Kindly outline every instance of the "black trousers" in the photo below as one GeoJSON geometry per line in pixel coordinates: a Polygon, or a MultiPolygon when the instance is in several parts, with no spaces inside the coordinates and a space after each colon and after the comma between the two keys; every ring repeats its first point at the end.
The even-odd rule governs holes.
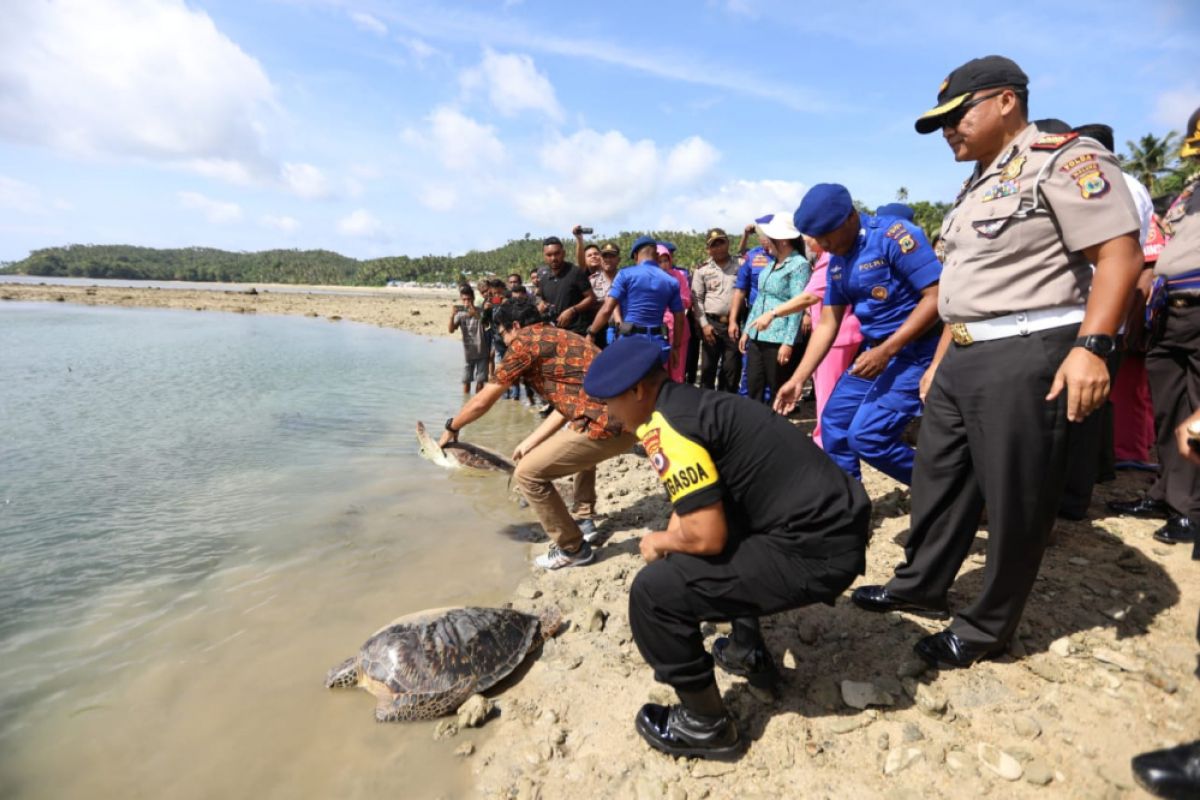
{"type": "Polygon", "coordinates": [[[629,616],[633,637],[644,659],[653,669],[656,680],[685,691],[699,691],[713,681],[713,660],[703,645],[700,622],[746,620],[819,602],[831,602],[861,573],[870,520],[870,506],[864,502],[855,518],[844,523],[861,544],[857,549],[825,559],[800,556],[790,544],[775,536],[760,534],[730,539],[725,552],[716,556],[704,557],[675,553],[645,566],[636,577],[630,591],[629,616]]]}
{"type": "Polygon", "coordinates": [[[747,343],[746,358],[746,368],[748,396],[752,399],[760,401],[764,400],[764,389],[770,387],[772,399],[777,396],[780,388],[793,374],[799,360],[794,351],[791,359],[784,365],[780,365],[777,360],[780,344],[765,342],[749,339],[747,343]]]}
{"type": "Polygon", "coordinates": [[[686,314],[686,323],[690,328],[690,334],[686,356],[685,369],[685,382],[691,385],[695,384],[700,357],[702,337],[702,332],[691,311],[686,314]]]}
{"type": "Polygon", "coordinates": [[[715,334],[715,342],[711,345],[701,337],[702,352],[700,385],[705,388],[715,388],[722,391],[737,392],[740,384],[741,370],[741,355],[736,341],[728,335],[727,325],[714,322],[713,327],[715,334]]]}
{"type": "Polygon", "coordinates": [[[1200,306],[1177,308],[1168,306],[1163,313],[1167,314],[1162,336],[1150,348],[1145,359],[1154,413],[1160,476],[1147,495],[1153,499],[1164,501],[1177,512],[1200,522],[1200,470],[1179,455],[1174,431],[1200,406],[1200,306]]]}
{"type": "MultiPolygon", "coordinates": [[[[1096,481],[1112,480],[1115,467],[1113,424],[1114,420],[1112,402],[1107,401],[1081,422],[1068,424],[1068,434],[1066,480],[1059,508],[1059,512],[1070,518],[1083,518],[1087,515],[1096,481]]],[[[1113,353],[1107,361],[1111,389],[1115,382],[1121,361],[1121,354],[1113,353]]]]}
{"type": "Polygon", "coordinates": [[[912,487],[912,528],[905,547],[906,559],[886,588],[898,597],[931,607],[942,604],[975,538],[985,500],[989,519],[983,589],[970,605],[959,609],[949,628],[966,642],[993,649],[1008,642],[1016,629],[1041,562],[1063,490],[1067,446],[1066,391],[1054,402],[1045,401],[1057,370],[1077,337],[1077,324],[1025,335],[949,348],[927,396],[917,448],[912,487]]]}

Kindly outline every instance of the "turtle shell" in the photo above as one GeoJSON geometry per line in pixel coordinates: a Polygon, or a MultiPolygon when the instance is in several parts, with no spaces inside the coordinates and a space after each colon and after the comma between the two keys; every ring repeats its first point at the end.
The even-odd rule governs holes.
{"type": "Polygon", "coordinates": [[[423,611],[397,619],[373,635],[362,647],[360,663],[365,677],[384,685],[397,696],[415,693],[424,694],[452,691],[473,678],[476,691],[485,691],[511,673],[527,654],[539,628],[539,618],[510,609],[465,607],[423,611]]]}

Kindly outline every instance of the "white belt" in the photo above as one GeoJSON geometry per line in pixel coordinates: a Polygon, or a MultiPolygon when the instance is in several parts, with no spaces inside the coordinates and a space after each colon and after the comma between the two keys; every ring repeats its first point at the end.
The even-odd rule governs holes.
{"type": "Polygon", "coordinates": [[[949,326],[954,343],[964,346],[980,341],[986,341],[1025,335],[1035,332],[1082,322],[1085,314],[1085,306],[1070,305],[1020,312],[982,320],[950,323],[949,326]]]}

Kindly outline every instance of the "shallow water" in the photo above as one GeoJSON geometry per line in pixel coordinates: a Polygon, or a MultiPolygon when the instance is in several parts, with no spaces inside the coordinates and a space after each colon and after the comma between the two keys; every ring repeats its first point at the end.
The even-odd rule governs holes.
{"type": "MultiPolygon", "coordinates": [[[[498,534],[507,526],[530,518],[508,501],[504,477],[450,473],[418,458],[412,428],[418,418],[435,426],[458,406],[459,344],[375,328],[297,319],[9,303],[0,310],[0,760],[0,797],[457,797],[469,783],[469,769],[451,753],[459,740],[433,742],[433,724],[379,725],[373,721],[373,697],[362,691],[330,692],[321,685],[326,672],[390,619],[429,606],[502,603],[527,569],[526,547],[498,534]]],[[[537,420],[511,402],[469,430],[473,439],[506,453],[537,420]]]]}

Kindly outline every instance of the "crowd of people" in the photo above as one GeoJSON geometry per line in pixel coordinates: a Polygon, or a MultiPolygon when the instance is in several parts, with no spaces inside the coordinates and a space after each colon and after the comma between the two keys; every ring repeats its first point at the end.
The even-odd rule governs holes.
{"type": "MultiPolygon", "coordinates": [[[[721,227],[706,231],[707,259],[690,271],[675,263],[675,245],[642,236],[623,254],[614,243],[588,244],[584,227],[574,229],[578,265],[566,262],[560,238],[543,240],[544,264],[523,288],[519,274],[487,284],[481,307],[465,285],[449,327],[464,334],[464,393],[477,392],[445,425],[444,444],[521,382],[547,401],[547,419],[515,449],[516,480],[553,542],[538,566],[553,569],[587,564],[611,534],[595,525],[595,466],[640,444],[674,508],[666,528],[641,538],[645,567],[630,589],[630,620],[635,641],[657,679],[677,690],[678,705],[645,705],[634,724],[651,746],[673,755],[735,759],[745,746],[716,688],[713,664],[769,689],[779,676],[758,628],[761,615],[832,600],[865,571],[871,505],[860,483],[862,461],[910,488],[912,511],[904,561],[887,584],[859,586],[850,597],[864,612],[912,612],[951,620],[944,629],[913,644],[917,654],[935,668],[964,668],[1007,651],[1031,591],[1056,517],[1085,517],[1095,481],[1110,478],[1116,463],[1159,470],[1147,496],[1109,503],[1115,513],[1165,518],[1156,540],[1192,543],[1200,560],[1200,422],[1200,175],[1175,198],[1157,199],[1121,170],[1109,126],[1029,118],[1028,76],[1010,59],[991,55],[960,65],[941,83],[936,104],[915,121],[918,134],[941,133],[957,162],[974,166],[932,240],[901,204],[866,213],[842,184],[815,184],[794,210],[768,213],[746,226],[736,251],[721,227]],[[968,605],[951,609],[946,598],[987,510],[988,535],[982,588],[968,605]],[[816,401],[817,425],[810,438],[787,418],[810,389],[816,401]],[[732,621],[732,633],[705,652],[699,624],[713,620],[732,621]],[[567,508],[552,481],[575,474],[574,508],[567,508]],[[915,449],[905,435],[917,416],[922,418],[915,449]]],[[[1161,796],[1200,796],[1200,742],[1137,757],[1132,768],[1140,783],[1161,796]]],[[[1200,159],[1199,110],[1190,118],[1181,154],[1190,164],[1200,159]]]]}

